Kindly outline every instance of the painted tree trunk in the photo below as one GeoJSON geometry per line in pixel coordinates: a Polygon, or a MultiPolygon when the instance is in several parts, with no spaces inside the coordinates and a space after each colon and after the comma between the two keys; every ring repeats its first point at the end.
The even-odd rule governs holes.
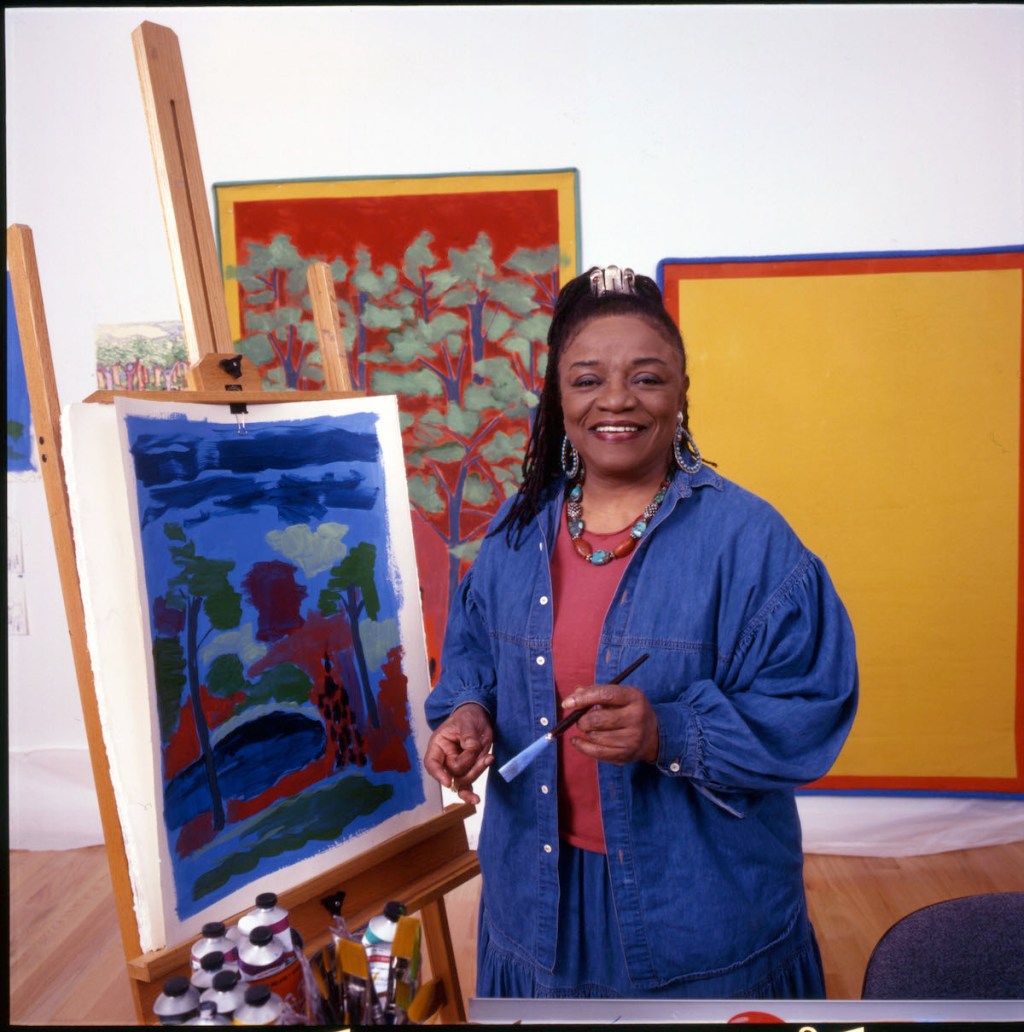
{"type": "Polygon", "coordinates": [[[377,705],[372,690],[359,628],[359,617],[362,605],[357,587],[348,587],[344,595],[344,604],[351,628],[352,642],[368,717],[375,728],[380,728],[380,720],[377,705]]]}
{"type": "Polygon", "coordinates": [[[203,599],[190,595],[187,607],[187,670],[189,691],[201,753],[209,784],[214,828],[219,831],[224,826],[225,820],[224,808],[218,780],[206,717],[202,708],[198,662],[198,623],[203,599]]]}

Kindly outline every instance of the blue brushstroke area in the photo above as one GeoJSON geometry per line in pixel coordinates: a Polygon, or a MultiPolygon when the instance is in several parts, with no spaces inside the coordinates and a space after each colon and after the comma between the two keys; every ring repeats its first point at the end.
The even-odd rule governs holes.
{"type": "Polygon", "coordinates": [[[228,513],[251,513],[261,506],[276,508],[278,518],[288,524],[309,522],[323,519],[332,508],[370,510],[377,500],[377,491],[365,488],[361,474],[351,473],[339,478],[333,473],[327,473],[315,480],[286,474],[269,486],[254,478],[241,476],[217,476],[184,484],[152,489],[150,497],[161,504],[147,506],[142,517],[143,527],[175,510],[190,509],[199,504],[211,503],[215,509],[205,512],[205,518],[228,513]]]}
{"type": "Polygon", "coordinates": [[[7,425],[7,469],[8,473],[37,472],[38,468],[32,460],[32,423],[30,403],[14,303],[10,274],[6,272],[7,309],[6,338],[6,387],[5,406],[7,425]]]}
{"type": "MultiPolygon", "coordinates": [[[[205,472],[222,471],[238,474],[291,470],[343,462],[367,463],[380,461],[379,443],[374,432],[357,432],[341,426],[315,425],[317,421],[307,421],[308,426],[280,423],[255,424],[242,436],[229,424],[208,424],[210,436],[199,438],[190,433],[161,432],[154,434],[140,433],[134,440],[130,449],[134,462],[136,478],[143,487],[193,480],[205,472]]],[[[143,421],[142,417],[128,417],[128,426],[143,421]]],[[[173,424],[164,420],[162,429],[170,431],[173,424]]]]}
{"type": "MultiPolygon", "coordinates": [[[[300,769],[323,755],[326,745],[326,736],[322,722],[299,713],[276,712],[252,720],[233,730],[213,746],[219,785],[225,799],[250,799],[270,788],[287,774],[300,769]]],[[[202,760],[198,760],[175,776],[164,788],[165,821],[170,831],[179,828],[210,808],[210,788],[202,760]]]]}

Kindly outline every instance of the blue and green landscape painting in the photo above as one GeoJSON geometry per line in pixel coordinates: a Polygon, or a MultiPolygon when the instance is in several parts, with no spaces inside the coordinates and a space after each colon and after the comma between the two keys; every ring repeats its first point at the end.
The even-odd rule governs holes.
{"type": "Polygon", "coordinates": [[[138,503],[138,532],[151,630],[162,769],[163,815],[172,861],[177,913],[184,920],[250,883],[354,836],[424,802],[422,774],[410,723],[407,670],[398,626],[403,587],[391,555],[384,486],[385,462],[373,410],[261,423],[258,412],[247,415],[245,425],[166,416],[123,415],[138,503]]]}

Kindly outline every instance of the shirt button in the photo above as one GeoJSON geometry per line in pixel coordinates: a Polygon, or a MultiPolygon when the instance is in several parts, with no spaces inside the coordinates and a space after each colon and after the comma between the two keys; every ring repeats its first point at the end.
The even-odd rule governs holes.
{"type": "Polygon", "coordinates": [[[543,785],[542,784],[541,789],[542,794],[546,794],[545,795],[549,793],[549,788],[547,785],[543,785]]]}
{"type": "Polygon", "coordinates": [[[541,596],[539,599],[539,603],[543,606],[548,604],[549,600],[548,596],[541,596]]]}
{"type": "Polygon", "coordinates": [[[536,656],[536,664],[539,666],[543,666],[546,661],[544,656],[536,656]]]}
{"type": "Polygon", "coordinates": [[[549,723],[548,718],[544,717],[539,718],[539,722],[542,726],[547,727],[549,723]]]}
{"type": "Polygon", "coordinates": [[[680,764],[677,762],[672,762],[669,767],[670,771],[674,773],[678,773],[681,768],[680,764]]]}
{"type": "Polygon", "coordinates": [[[552,850],[552,846],[549,844],[545,844],[543,848],[545,853],[551,854],[552,850]]]}

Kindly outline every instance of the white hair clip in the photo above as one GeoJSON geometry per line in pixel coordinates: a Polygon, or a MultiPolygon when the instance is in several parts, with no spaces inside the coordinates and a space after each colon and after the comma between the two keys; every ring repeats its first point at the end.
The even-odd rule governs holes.
{"type": "Polygon", "coordinates": [[[619,294],[636,295],[634,270],[628,268],[622,269],[614,265],[610,265],[602,269],[597,267],[590,275],[591,290],[592,294],[599,297],[608,294],[619,294]]]}

